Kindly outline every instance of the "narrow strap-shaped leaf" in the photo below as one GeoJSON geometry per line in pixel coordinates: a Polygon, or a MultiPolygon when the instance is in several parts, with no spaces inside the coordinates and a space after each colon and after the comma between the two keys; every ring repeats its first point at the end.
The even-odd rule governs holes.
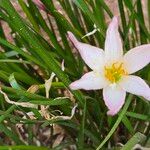
{"type": "Polygon", "coordinates": [[[0,124],[0,131],[3,132],[9,137],[17,144],[19,145],[20,144],[24,144],[19,138],[13,131],[9,129],[1,123],[0,124]]]}
{"type": "Polygon", "coordinates": [[[126,115],[125,115],[122,120],[123,123],[130,133],[131,134],[135,133],[134,132],[134,128],[133,128],[131,123],[129,119],[128,119],[126,115]]]}
{"type": "Polygon", "coordinates": [[[150,34],[147,29],[145,25],[140,18],[134,9],[134,7],[131,2],[132,1],[124,0],[126,6],[129,8],[130,12],[134,12],[135,17],[137,21],[138,21],[140,26],[144,32],[147,38],[150,40],[150,34]]]}
{"type": "MultiPolygon", "coordinates": [[[[143,24],[145,24],[143,10],[142,9],[142,5],[140,0],[137,0],[137,11],[138,9],[137,14],[143,24]]],[[[142,26],[139,26],[140,32],[140,36],[141,44],[143,44],[147,43],[146,36],[142,28],[140,27],[142,26]]]]}
{"type": "Polygon", "coordinates": [[[105,138],[97,148],[96,150],[100,150],[109,139],[115,131],[120,123],[126,112],[131,102],[131,100],[133,96],[132,95],[128,95],[130,96],[128,97],[126,102],[120,114],[119,115],[117,120],[113,126],[110,131],[105,138]]]}
{"type": "MultiPolygon", "coordinates": [[[[49,56],[45,51],[46,51],[44,47],[42,46],[40,42],[33,33],[24,23],[15,10],[12,6],[9,0],[4,0],[6,1],[1,0],[0,2],[0,6],[5,8],[7,11],[7,12],[11,17],[14,24],[13,24],[16,31],[24,38],[28,41],[30,45],[34,47],[35,51],[42,59],[47,67],[56,74],[59,79],[67,86],[71,83],[67,76],[61,69],[56,62],[56,60],[52,57],[50,53],[49,52],[49,56]]],[[[83,103],[83,97],[80,92],[74,91],[72,91],[72,92],[78,101],[79,100],[82,105],[83,103]]]]}
{"type": "Polygon", "coordinates": [[[146,136],[139,132],[138,132],[125,144],[121,150],[127,150],[131,149],[137,144],[143,142],[146,138],[146,136]]]}
{"type": "Polygon", "coordinates": [[[129,118],[130,117],[137,119],[148,121],[150,121],[150,116],[146,115],[133,112],[128,112],[127,110],[126,114],[129,118]]]}
{"type": "Polygon", "coordinates": [[[31,146],[18,145],[16,146],[0,146],[0,150],[11,150],[9,149],[14,150],[32,150],[30,149],[35,150],[53,150],[45,147],[42,147],[33,146],[29,145],[31,146]]]}
{"type": "Polygon", "coordinates": [[[40,32],[40,29],[38,25],[31,14],[30,13],[27,6],[26,5],[23,1],[24,0],[18,0],[19,3],[25,13],[27,17],[30,21],[32,24],[34,28],[37,32],[40,32]]]}

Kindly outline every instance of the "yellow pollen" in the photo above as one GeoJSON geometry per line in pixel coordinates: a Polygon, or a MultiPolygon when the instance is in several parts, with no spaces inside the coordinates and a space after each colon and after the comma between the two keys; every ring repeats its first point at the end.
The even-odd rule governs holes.
{"type": "Polygon", "coordinates": [[[111,83],[115,83],[119,81],[121,79],[122,75],[126,75],[128,73],[124,70],[123,63],[121,63],[115,62],[117,63],[113,63],[110,67],[105,66],[104,70],[105,68],[105,76],[111,83]]]}

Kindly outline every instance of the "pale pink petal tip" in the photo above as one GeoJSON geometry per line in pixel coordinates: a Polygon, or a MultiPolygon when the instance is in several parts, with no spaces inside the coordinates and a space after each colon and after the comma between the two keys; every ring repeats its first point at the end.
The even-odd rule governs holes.
{"type": "Polygon", "coordinates": [[[145,96],[144,98],[149,101],[150,101],[150,96],[145,96]]]}
{"type": "Polygon", "coordinates": [[[76,83],[77,82],[74,82],[70,84],[69,87],[71,90],[77,90],[78,89],[76,83]]]}
{"type": "Polygon", "coordinates": [[[104,78],[96,74],[92,71],[90,72],[89,72],[83,75],[79,80],[75,81],[72,83],[71,83],[69,87],[73,90],[81,89],[88,90],[96,90],[101,89],[107,85],[107,81],[105,80],[104,79],[104,78]]]}
{"type": "Polygon", "coordinates": [[[116,16],[114,16],[108,27],[106,35],[105,46],[105,53],[106,61],[110,62],[111,63],[119,61],[121,58],[122,60],[123,54],[123,48],[122,43],[119,32],[118,31],[118,17],[116,16]]]}
{"type": "Polygon", "coordinates": [[[110,26],[113,26],[117,28],[118,26],[119,20],[118,16],[114,16],[112,19],[112,22],[111,20],[110,26]]]}
{"type": "Polygon", "coordinates": [[[149,88],[147,93],[148,94],[144,96],[145,99],[149,101],[150,101],[150,88],[149,88]]]}
{"type": "Polygon", "coordinates": [[[68,33],[67,31],[68,37],[75,46],[78,44],[78,41],[72,32],[68,31],[68,33]]]}
{"type": "Polygon", "coordinates": [[[119,112],[123,105],[125,101],[126,92],[118,86],[114,87],[108,86],[109,87],[105,87],[103,90],[103,96],[105,104],[108,108],[109,112],[108,110],[107,115],[109,115],[113,116],[119,112]]]}
{"type": "Polygon", "coordinates": [[[116,115],[118,112],[115,112],[111,110],[109,110],[108,112],[107,110],[107,115],[112,116],[116,115]]]}

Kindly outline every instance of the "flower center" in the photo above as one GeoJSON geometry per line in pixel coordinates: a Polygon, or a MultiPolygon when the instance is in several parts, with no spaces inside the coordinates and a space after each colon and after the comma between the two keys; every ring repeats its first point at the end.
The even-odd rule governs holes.
{"type": "Polygon", "coordinates": [[[105,68],[105,77],[112,83],[116,83],[121,79],[122,75],[126,75],[127,74],[125,70],[124,71],[123,63],[121,63],[115,62],[117,63],[113,63],[111,66],[107,67],[109,66],[105,66],[104,70],[105,68]]]}

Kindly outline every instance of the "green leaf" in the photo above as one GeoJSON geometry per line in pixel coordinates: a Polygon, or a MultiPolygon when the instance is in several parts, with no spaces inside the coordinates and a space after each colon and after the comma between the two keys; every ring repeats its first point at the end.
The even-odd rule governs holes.
{"type": "Polygon", "coordinates": [[[14,131],[9,129],[1,123],[0,124],[0,131],[3,132],[9,137],[17,144],[19,145],[20,144],[24,144],[14,132],[14,131]]]}
{"type": "Polygon", "coordinates": [[[130,95],[127,100],[120,114],[119,115],[118,119],[117,120],[113,126],[110,131],[105,138],[100,144],[97,148],[96,150],[100,150],[109,139],[113,134],[122,120],[122,119],[124,116],[131,102],[131,100],[133,96],[131,95],[130,95]]]}
{"type": "Polygon", "coordinates": [[[132,135],[134,132],[134,128],[133,128],[131,123],[129,119],[125,116],[122,118],[122,121],[125,126],[132,135]]]}
{"type": "Polygon", "coordinates": [[[143,134],[139,132],[135,133],[135,135],[123,146],[124,147],[120,149],[123,150],[128,150],[133,148],[136,144],[141,143],[146,139],[146,136],[143,134]]]}
{"type": "MultiPolygon", "coordinates": [[[[0,6],[5,9],[6,9],[8,14],[11,18],[12,19],[11,22],[13,27],[20,35],[23,38],[34,48],[35,52],[41,59],[49,69],[55,73],[60,80],[67,86],[71,83],[67,76],[61,69],[56,62],[56,61],[52,56],[51,54],[46,52],[47,50],[42,46],[41,42],[34,34],[26,25],[22,20],[15,10],[11,4],[9,0],[4,0],[6,1],[0,1],[0,6]]],[[[72,91],[77,100],[78,99],[82,105],[83,107],[83,99],[82,94],[76,91],[72,91]]]]}
{"type": "Polygon", "coordinates": [[[83,112],[82,123],[81,124],[79,133],[78,138],[79,142],[78,140],[78,149],[84,149],[84,133],[85,127],[86,115],[87,105],[85,100],[85,102],[83,112]]]}
{"type": "Polygon", "coordinates": [[[126,115],[133,118],[147,121],[150,121],[150,116],[148,115],[141,114],[133,112],[126,112],[126,115]]]}
{"type": "Polygon", "coordinates": [[[39,26],[36,22],[34,18],[30,12],[28,8],[24,2],[22,1],[24,0],[18,0],[19,3],[26,15],[28,19],[29,19],[33,26],[36,31],[39,32],[40,30],[39,26]]]}
{"type": "MultiPolygon", "coordinates": [[[[149,40],[150,40],[150,34],[147,29],[145,25],[141,19],[141,17],[140,19],[141,15],[139,16],[134,9],[134,6],[133,6],[131,1],[125,0],[124,0],[125,4],[129,9],[131,13],[133,12],[135,16],[135,17],[139,24],[144,33],[149,40]]],[[[136,3],[135,2],[135,4],[136,4],[136,3]]]]}
{"type": "Polygon", "coordinates": [[[88,16],[89,16],[89,17],[93,23],[93,25],[96,24],[96,25],[101,31],[100,32],[103,37],[105,36],[104,32],[97,20],[93,13],[93,11],[92,13],[85,1],[81,0],[73,0],[74,3],[88,16]]]}
{"type": "Polygon", "coordinates": [[[35,150],[53,150],[45,147],[43,147],[32,146],[30,145],[31,146],[18,145],[16,146],[0,146],[0,150],[32,150],[30,149],[35,150]]]}
{"type": "Polygon", "coordinates": [[[66,98],[58,98],[60,99],[50,100],[45,101],[47,100],[37,100],[33,101],[35,100],[29,101],[29,102],[34,104],[43,105],[55,106],[62,105],[69,105],[70,103],[70,101],[66,98]]]}
{"type": "MultiPolygon", "coordinates": [[[[145,24],[143,10],[142,9],[142,5],[140,0],[137,0],[137,11],[138,9],[137,14],[139,18],[143,25],[144,24],[145,24]]],[[[143,44],[147,43],[146,35],[145,34],[141,26],[139,26],[140,32],[140,36],[141,44],[143,44]]]]}

